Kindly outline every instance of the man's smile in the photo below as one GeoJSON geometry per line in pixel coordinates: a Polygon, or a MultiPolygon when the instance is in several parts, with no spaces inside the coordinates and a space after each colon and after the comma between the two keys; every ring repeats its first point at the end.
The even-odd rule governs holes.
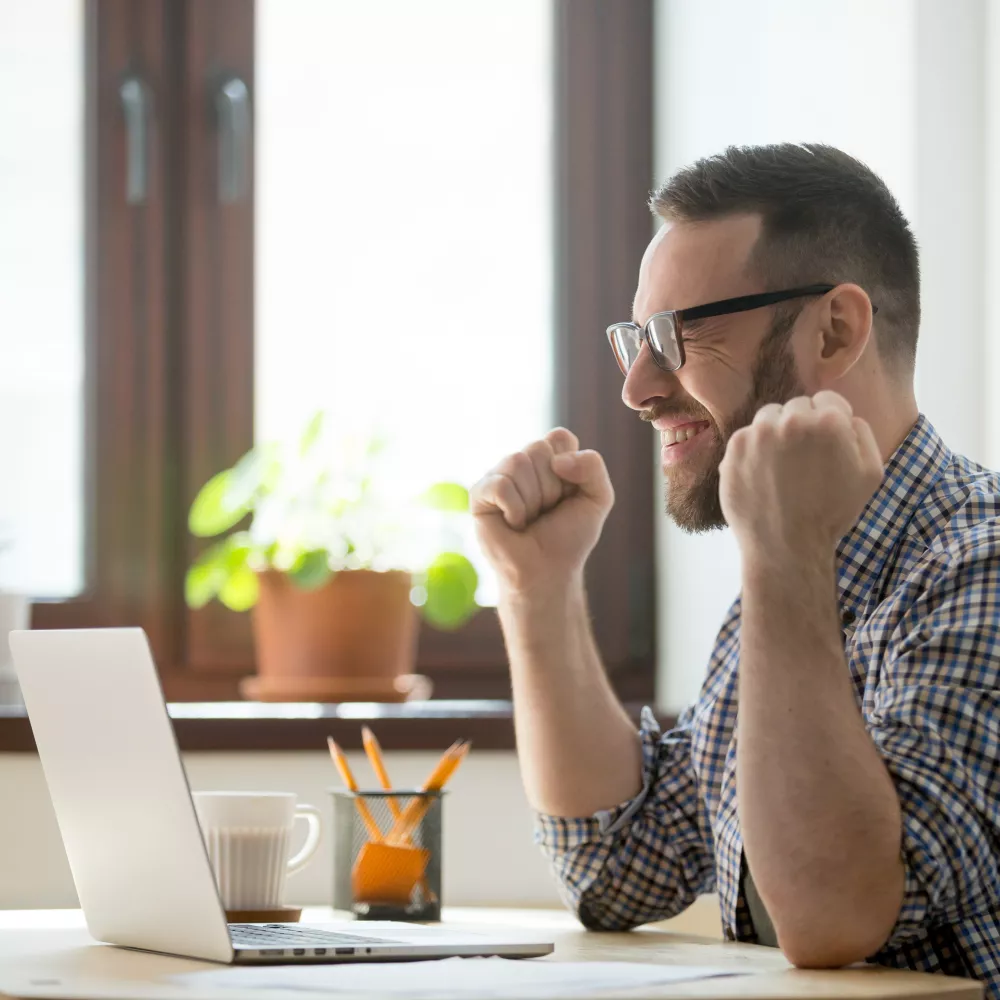
{"type": "Polygon", "coordinates": [[[664,466],[677,464],[699,449],[710,436],[703,433],[711,427],[710,421],[690,421],[678,422],[665,419],[654,421],[653,426],[661,433],[661,459],[664,466]]]}

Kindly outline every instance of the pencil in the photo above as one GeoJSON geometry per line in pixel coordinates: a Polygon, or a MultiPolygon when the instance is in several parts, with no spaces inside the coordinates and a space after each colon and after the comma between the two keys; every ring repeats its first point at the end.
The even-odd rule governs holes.
{"type": "MultiPolygon", "coordinates": [[[[372,730],[367,726],[362,726],[362,733],[363,746],[381,786],[385,791],[392,791],[392,786],[384,762],[380,745],[372,730]]],[[[431,890],[425,873],[420,876],[418,883],[423,894],[423,898],[428,902],[436,901],[436,895],[431,890]]],[[[389,807],[395,820],[400,819],[401,809],[395,797],[390,795],[387,800],[389,807]]],[[[403,844],[409,844],[409,836],[403,840],[403,844]]]]}
{"type": "MultiPolygon", "coordinates": [[[[362,727],[362,738],[365,751],[382,788],[387,791],[392,791],[392,786],[385,767],[380,745],[371,729],[367,726],[362,727]]],[[[400,807],[395,797],[388,796],[388,806],[395,820],[399,818],[401,811],[400,807]]]]}
{"type": "MultiPolygon", "coordinates": [[[[347,788],[357,796],[358,786],[349,767],[346,757],[332,737],[328,737],[328,745],[333,762],[347,788]]],[[[356,797],[355,801],[357,809],[373,841],[380,842],[382,838],[382,833],[363,798],[356,797]]]]}
{"type": "MultiPolygon", "coordinates": [[[[471,746],[469,741],[460,740],[451,746],[444,754],[421,789],[422,793],[440,792],[464,759],[471,746]]],[[[432,798],[425,794],[407,805],[400,816],[393,825],[386,839],[388,843],[399,843],[408,840],[432,804],[432,798]]]]}

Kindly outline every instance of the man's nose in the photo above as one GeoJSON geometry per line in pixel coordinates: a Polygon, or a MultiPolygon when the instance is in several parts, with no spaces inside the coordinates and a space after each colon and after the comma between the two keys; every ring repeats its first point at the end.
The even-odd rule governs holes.
{"type": "Polygon", "coordinates": [[[622,401],[633,410],[642,411],[650,409],[654,404],[675,394],[679,385],[676,373],[665,371],[656,364],[651,355],[647,344],[643,343],[636,359],[626,376],[622,391],[622,401]]]}

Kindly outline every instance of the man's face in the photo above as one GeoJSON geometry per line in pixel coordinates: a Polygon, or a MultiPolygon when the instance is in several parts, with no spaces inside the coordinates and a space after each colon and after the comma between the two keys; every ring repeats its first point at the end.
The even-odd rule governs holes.
{"type": "MultiPolygon", "coordinates": [[[[774,306],[759,309],[684,324],[682,335],[686,359],[680,371],[666,373],[655,364],[645,346],[626,377],[622,400],[660,431],[662,465],[666,482],[666,511],[684,530],[700,532],[725,525],[719,499],[719,469],[730,435],[751,422],[756,411],[767,402],[784,402],[805,392],[786,332],[788,326],[774,306]]],[[[747,274],[747,261],[760,232],[759,216],[740,216],[704,223],[665,223],[644,253],[632,317],[641,326],[656,312],[694,307],[727,298],[769,290],[747,274]]]]}

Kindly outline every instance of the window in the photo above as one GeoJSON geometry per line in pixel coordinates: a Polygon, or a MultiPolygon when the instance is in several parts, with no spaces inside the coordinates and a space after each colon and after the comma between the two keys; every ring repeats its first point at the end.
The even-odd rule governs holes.
{"type": "Polygon", "coordinates": [[[7,4],[0,8],[0,163],[0,295],[6,313],[0,329],[0,459],[4,488],[0,493],[0,588],[55,598],[73,597],[83,589],[83,440],[80,432],[83,412],[83,12],[78,0],[52,0],[39,4],[7,4]],[[32,80],[32,101],[23,100],[27,81],[32,80]]]}
{"type": "MultiPolygon", "coordinates": [[[[169,699],[229,699],[254,662],[248,620],[215,605],[193,613],[183,605],[182,574],[198,549],[186,530],[186,511],[198,487],[259,438],[282,435],[329,395],[356,407],[391,392],[390,416],[406,416],[403,452],[433,438],[455,413],[481,418],[484,427],[459,448],[420,460],[437,477],[475,478],[490,462],[558,420],[604,454],[620,496],[588,571],[597,641],[623,698],[650,697],[653,677],[653,469],[647,429],[619,403],[620,377],[601,333],[608,320],[627,313],[650,224],[644,200],[652,181],[652,44],[650,0],[523,0],[505,5],[377,0],[282,3],[270,0],[84,0],[83,237],[84,422],[81,589],[70,585],[37,589],[35,624],[40,627],[139,624],[149,633],[169,699]],[[391,321],[404,312],[409,339],[398,347],[412,385],[379,386],[371,367],[391,321]],[[427,360],[465,336],[482,340],[460,356],[469,369],[459,378],[427,360]],[[366,353],[344,352],[356,330],[366,353]],[[251,129],[242,130],[239,104],[251,111],[251,129]]],[[[457,633],[422,632],[419,669],[433,676],[437,697],[504,697],[509,685],[496,615],[486,610],[457,633]]]]}
{"type": "MultiPolygon", "coordinates": [[[[474,5],[460,0],[295,3],[258,0],[256,43],[256,286],[255,439],[296,438],[312,412],[320,406],[345,425],[375,419],[383,426],[400,488],[415,491],[439,479],[471,484],[497,459],[553,427],[552,77],[551,6],[536,0],[474,5]]],[[[480,602],[496,603],[489,567],[480,559],[480,602]]]]}

